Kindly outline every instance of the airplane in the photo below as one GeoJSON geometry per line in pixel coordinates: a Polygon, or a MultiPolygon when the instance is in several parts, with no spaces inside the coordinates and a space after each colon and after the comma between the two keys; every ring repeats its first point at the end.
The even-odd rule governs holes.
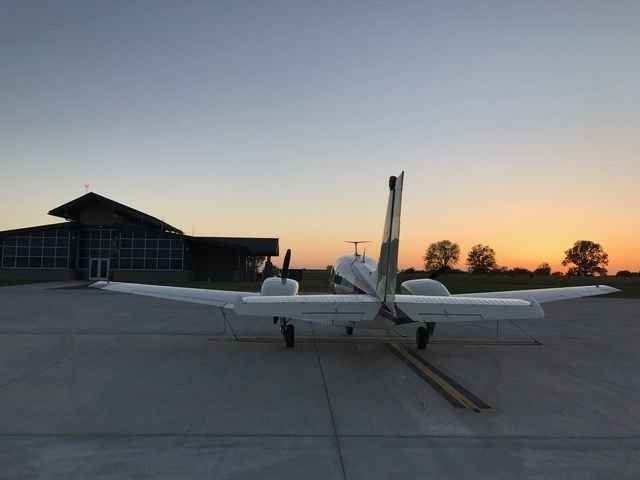
{"type": "Polygon", "coordinates": [[[274,324],[279,324],[287,347],[293,347],[295,342],[295,322],[300,321],[345,327],[346,335],[352,335],[354,328],[381,329],[389,331],[402,324],[416,324],[416,345],[418,349],[425,349],[434,332],[437,323],[467,321],[483,321],[537,319],[545,315],[540,303],[618,292],[616,288],[604,285],[584,286],[451,295],[442,283],[432,278],[410,280],[402,283],[401,294],[396,294],[401,207],[404,173],[389,178],[389,194],[379,261],[358,252],[357,245],[365,241],[348,241],[355,244],[355,253],[338,258],[330,271],[330,285],[334,294],[298,295],[299,283],[288,277],[291,251],[287,250],[280,275],[267,278],[262,283],[260,292],[253,293],[100,281],[90,286],[106,290],[209,305],[231,310],[242,316],[271,317],[274,324]]]}

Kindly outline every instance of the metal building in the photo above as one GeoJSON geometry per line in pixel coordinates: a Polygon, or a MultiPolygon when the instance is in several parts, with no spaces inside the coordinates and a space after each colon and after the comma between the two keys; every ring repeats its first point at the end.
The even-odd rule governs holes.
{"type": "Polygon", "coordinates": [[[200,237],[186,235],[176,227],[147,214],[97,194],[91,192],[47,212],[53,216],[63,218],[65,222],[4,231],[0,231],[0,278],[49,280],[72,279],[156,282],[186,281],[191,280],[239,281],[255,279],[257,258],[279,256],[279,242],[277,238],[200,237]]]}

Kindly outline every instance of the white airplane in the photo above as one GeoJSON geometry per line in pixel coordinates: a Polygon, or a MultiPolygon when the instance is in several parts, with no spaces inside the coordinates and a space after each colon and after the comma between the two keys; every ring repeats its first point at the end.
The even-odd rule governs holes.
{"type": "Polygon", "coordinates": [[[274,324],[279,323],[288,348],[294,345],[294,321],[301,321],[346,327],[346,334],[351,336],[354,328],[366,328],[392,330],[399,324],[416,323],[416,346],[424,350],[438,322],[479,321],[533,319],[545,317],[540,303],[610,293],[620,290],[605,285],[570,287],[451,295],[443,284],[431,278],[405,281],[401,286],[402,294],[396,294],[396,287],[403,172],[398,177],[392,176],[389,180],[389,197],[379,261],[357,253],[358,240],[355,244],[355,254],[339,257],[331,270],[329,282],[335,294],[325,295],[298,295],[298,282],[288,277],[290,250],[286,252],[281,275],[263,280],[260,293],[200,289],[113,282],[97,282],[91,286],[106,290],[209,305],[229,309],[242,316],[273,317],[274,324]]]}

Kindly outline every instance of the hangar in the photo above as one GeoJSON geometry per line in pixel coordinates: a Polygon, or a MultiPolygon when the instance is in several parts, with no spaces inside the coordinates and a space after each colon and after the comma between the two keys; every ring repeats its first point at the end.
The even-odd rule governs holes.
{"type": "Polygon", "coordinates": [[[256,279],[259,257],[279,256],[279,238],[209,237],[190,236],[164,221],[90,191],[82,196],[49,211],[49,215],[62,218],[63,222],[4,231],[0,231],[0,278],[11,279],[62,280],[72,279],[128,281],[133,282],[164,282],[197,280],[240,281],[256,279]]]}

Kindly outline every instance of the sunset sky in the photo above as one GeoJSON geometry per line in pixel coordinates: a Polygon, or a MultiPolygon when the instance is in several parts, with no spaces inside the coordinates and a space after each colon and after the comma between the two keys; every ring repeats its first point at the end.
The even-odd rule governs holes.
{"type": "Polygon", "coordinates": [[[15,0],[0,3],[0,230],[57,222],[45,212],[83,194],[86,181],[93,191],[158,217],[195,235],[280,237],[281,250],[293,248],[293,267],[323,267],[352,248],[342,240],[373,240],[366,252],[377,258],[386,205],[388,176],[406,171],[400,244],[400,267],[420,267],[427,244],[446,238],[459,243],[464,257],[475,242],[494,247],[499,265],[534,268],[544,260],[560,271],[563,252],[579,239],[597,241],[609,253],[611,274],[621,269],[640,270],[640,1],[440,2],[287,2],[35,1],[15,0]]]}

